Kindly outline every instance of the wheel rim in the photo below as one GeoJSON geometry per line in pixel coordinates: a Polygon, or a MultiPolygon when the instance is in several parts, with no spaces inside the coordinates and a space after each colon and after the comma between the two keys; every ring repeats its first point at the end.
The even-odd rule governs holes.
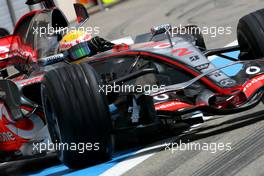
{"type": "MultiPolygon", "coordinates": [[[[58,117],[49,99],[46,96],[44,103],[44,109],[47,121],[49,121],[48,124],[48,126],[50,133],[51,138],[54,145],[56,146],[62,142],[60,129],[59,128],[58,117]]],[[[60,160],[62,161],[63,159],[63,155],[61,150],[58,150],[55,148],[56,151],[60,160]]]]}

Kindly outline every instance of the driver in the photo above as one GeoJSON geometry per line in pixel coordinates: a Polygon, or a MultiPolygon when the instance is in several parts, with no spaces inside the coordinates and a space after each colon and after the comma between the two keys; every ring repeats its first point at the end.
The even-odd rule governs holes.
{"type": "Polygon", "coordinates": [[[63,52],[67,50],[69,53],[72,59],[76,60],[86,56],[92,56],[100,52],[103,52],[112,49],[116,45],[104,39],[97,36],[93,37],[89,34],[81,30],[72,30],[66,34],[62,39],[60,42],[59,50],[63,52]]]}

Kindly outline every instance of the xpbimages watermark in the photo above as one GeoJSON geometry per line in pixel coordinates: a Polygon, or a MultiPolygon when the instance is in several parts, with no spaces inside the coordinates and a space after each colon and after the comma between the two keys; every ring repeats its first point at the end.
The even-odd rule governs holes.
{"type": "Polygon", "coordinates": [[[181,151],[207,151],[214,154],[220,151],[230,151],[232,148],[232,143],[226,143],[218,142],[220,143],[215,142],[209,143],[188,142],[188,143],[183,142],[180,140],[179,142],[171,143],[165,143],[165,151],[169,151],[173,154],[174,152],[181,151]]]}
{"type": "Polygon", "coordinates": [[[100,145],[99,141],[98,143],[53,143],[48,140],[46,143],[33,143],[33,151],[35,151],[39,153],[42,153],[48,151],[76,151],[79,153],[83,153],[86,151],[96,151],[100,150],[100,145]]]}
{"type": "Polygon", "coordinates": [[[121,93],[121,92],[125,93],[129,93],[140,92],[145,93],[145,95],[150,95],[151,93],[155,93],[159,91],[163,91],[165,86],[166,85],[143,85],[145,86],[139,85],[131,85],[127,84],[123,85],[124,84],[120,85],[115,83],[107,85],[99,85],[99,92],[108,95],[110,93],[121,93]]]}
{"type": "Polygon", "coordinates": [[[206,35],[212,38],[214,38],[218,36],[219,35],[232,35],[233,31],[231,26],[202,26],[188,25],[184,25],[180,24],[179,26],[172,26],[169,24],[163,24],[163,25],[153,28],[154,30],[156,29],[163,28],[167,31],[164,32],[171,35],[171,37],[175,37],[178,35],[187,35],[185,34],[192,35],[200,35],[198,34],[206,35]]]}
{"type": "Polygon", "coordinates": [[[96,27],[87,26],[89,27],[78,27],[78,28],[74,26],[68,27],[54,27],[49,24],[45,27],[33,26],[33,34],[38,36],[41,37],[48,35],[60,34],[64,34],[63,35],[75,30],[82,31],[86,33],[86,34],[95,35],[99,35],[100,33],[100,27],[94,26],[96,27]]]}

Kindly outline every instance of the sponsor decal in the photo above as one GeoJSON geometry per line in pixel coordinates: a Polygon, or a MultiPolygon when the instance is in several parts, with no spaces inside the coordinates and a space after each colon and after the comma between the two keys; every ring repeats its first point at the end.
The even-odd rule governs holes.
{"type": "Polygon", "coordinates": [[[193,51],[191,51],[187,48],[176,48],[178,49],[174,49],[173,48],[172,53],[174,56],[179,56],[180,57],[188,55],[193,53],[193,51]]]}
{"type": "Polygon", "coordinates": [[[262,70],[258,67],[256,66],[252,66],[250,67],[249,67],[246,69],[246,73],[249,75],[253,75],[258,73],[262,70]]]}
{"type": "Polygon", "coordinates": [[[44,127],[44,123],[40,117],[34,114],[28,119],[24,121],[24,125],[23,122],[20,122],[21,124],[11,124],[6,126],[9,130],[20,137],[24,139],[31,139],[44,127]]]}
{"type": "Polygon", "coordinates": [[[192,56],[189,58],[191,62],[194,62],[200,59],[201,58],[197,55],[193,56],[192,56]]]}
{"type": "MultiPolygon", "coordinates": [[[[144,43],[143,47],[151,47],[155,49],[162,49],[171,47],[170,43],[166,42],[149,42],[145,44],[144,43]]],[[[173,42],[173,46],[174,45],[177,43],[173,42]]]]}
{"type": "MultiPolygon", "coordinates": [[[[152,47],[155,49],[162,49],[171,47],[171,44],[169,43],[162,43],[158,44],[159,45],[152,47]]],[[[173,42],[173,46],[174,45],[177,43],[173,42]]]]}
{"type": "Polygon", "coordinates": [[[8,52],[9,50],[10,45],[6,46],[0,46],[0,54],[8,52]]]}
{"type": "Polygon", "coordinates": [[[9,56],[8,55],[10,45],[6,46],[0,46],[0,60],[5,59],[9,56]]]}
{"type": "Polygon", "coordinates": [[[4,142],[15,141],[15,136],[10,132],[3,132],[1,133],[0,134],[0,142],[4,142]]]}
{"type": "Polygon", "coordinates": [[[235,81],[229,78],[225,79],[224,79],[220,81],[220,85],[222,85],[224,87],[231,87],[235,85],[237,83],[235,81]]]}
{"type": "Polygon", "coordinates": [[[39,63],[43,64],[44,66],[59,62],[59,61],[63,61],[64,59],[64,55],[62,52],[61,54],[57,54],[52,56],[44,57],[46,58],[41,58],[39,61],[39,63]]]}
{"type": "Polygon", "coordinates": [[[201,71],[209,68],[210,64],[211,63],[207,63],[197,66],[196,67],[197,70],[201,71]]]}
{"type": "Polygon", "coordinates": [[[122,51],[129,50],[130,46],[129,45],[122,43],[124,44],[116,44],[113,49],[113,52],[118,52],[122,51]]]}
{"type": "MultiPolygon", "coordinates": [[[[42,119],[38,115],[34,114],[28,118],[19,120],[20,121],[13,121],[12,118],[8,112],[6,107],[2,104],[0,104],[0,116],[1,114],[0,121],[0,127],[3,126],[7,130],[2,130],[0,134],[0,142],[1,140],[1,134],[4,133],[2,138],[6,138],[10,134],[5,134],[8,132],[13,133],[11,134],[16,134],[18,137],[26,139],[30,139],[34,137],[40,129],[44,127],[44,123],[42,119]]],[[[0,129],[1,131],[1,127],[0,129]]]]}
{"type": "Polygon", "coordinates": [[[192,105],[185,103],[177,101],[172,101],[168,102],[162,103],[155,105],[155,109],[158,110],[163,110],[172,111],[179,110],[179,109],[191,107],[192,105]]]}
{"type": "Polygon", "coordinates": [[[168,100],[169,98],[170,97],[166,94],[163,94],[159,95],[154,97],[153,96],[154,100],[161,101],[168,100]]]}
{"type": "Polygon", "coordinates": [[[209,76],[220,77],[224,74],[220,71],[216,71],[211,74],[209,74],[209,76]]]}
{"type": "Polygon", "coordinates": [[[247,97],[249,97],[258,89],[264,85],[264,74],[263,74],[261,75],[260,75],[256,77],[255,77],[244,84],[243,88],[243,92],[245,93],[247,97]]]}
{"type": "Polygon", "coordinates": [[[35,77],[30,79],[24,80],[20,82],[19,81],[20,86],[24,86],[37,83],[41,82],[43,80],[43,76],[37,76],[39,77],[35,77]]]}

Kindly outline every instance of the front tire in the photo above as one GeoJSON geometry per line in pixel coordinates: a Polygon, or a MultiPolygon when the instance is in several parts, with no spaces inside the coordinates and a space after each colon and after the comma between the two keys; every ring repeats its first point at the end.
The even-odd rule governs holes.
{"type": "Polygon", "coordinates": [[[99,92],[99,80],[96,73],[92,67],[87,64],[81,64],[79,65],[72,65],[65,67],[56,69],[49,72],[45,75],[42,87],[42,100],[44,111],[52,141],[55,145],[62,144],[70,146],[78,146],[77,150],[61,148],[57,149],[59,159],[66,165],[71,168],[81,168],[87,166],[96,164],[111,159],[112,147],[111,132],[112,128],[109,110],[105,95],[99,92]]]}
{"type": "Polygon", "coordinates": [[[264,9],[263,9],[256,11],[245,16],[240,19],[238,24],[237,31],[237,37],[241,52],[240,57],[241,60],[249,60],[256,59],[264,57],[264,9]]]}

